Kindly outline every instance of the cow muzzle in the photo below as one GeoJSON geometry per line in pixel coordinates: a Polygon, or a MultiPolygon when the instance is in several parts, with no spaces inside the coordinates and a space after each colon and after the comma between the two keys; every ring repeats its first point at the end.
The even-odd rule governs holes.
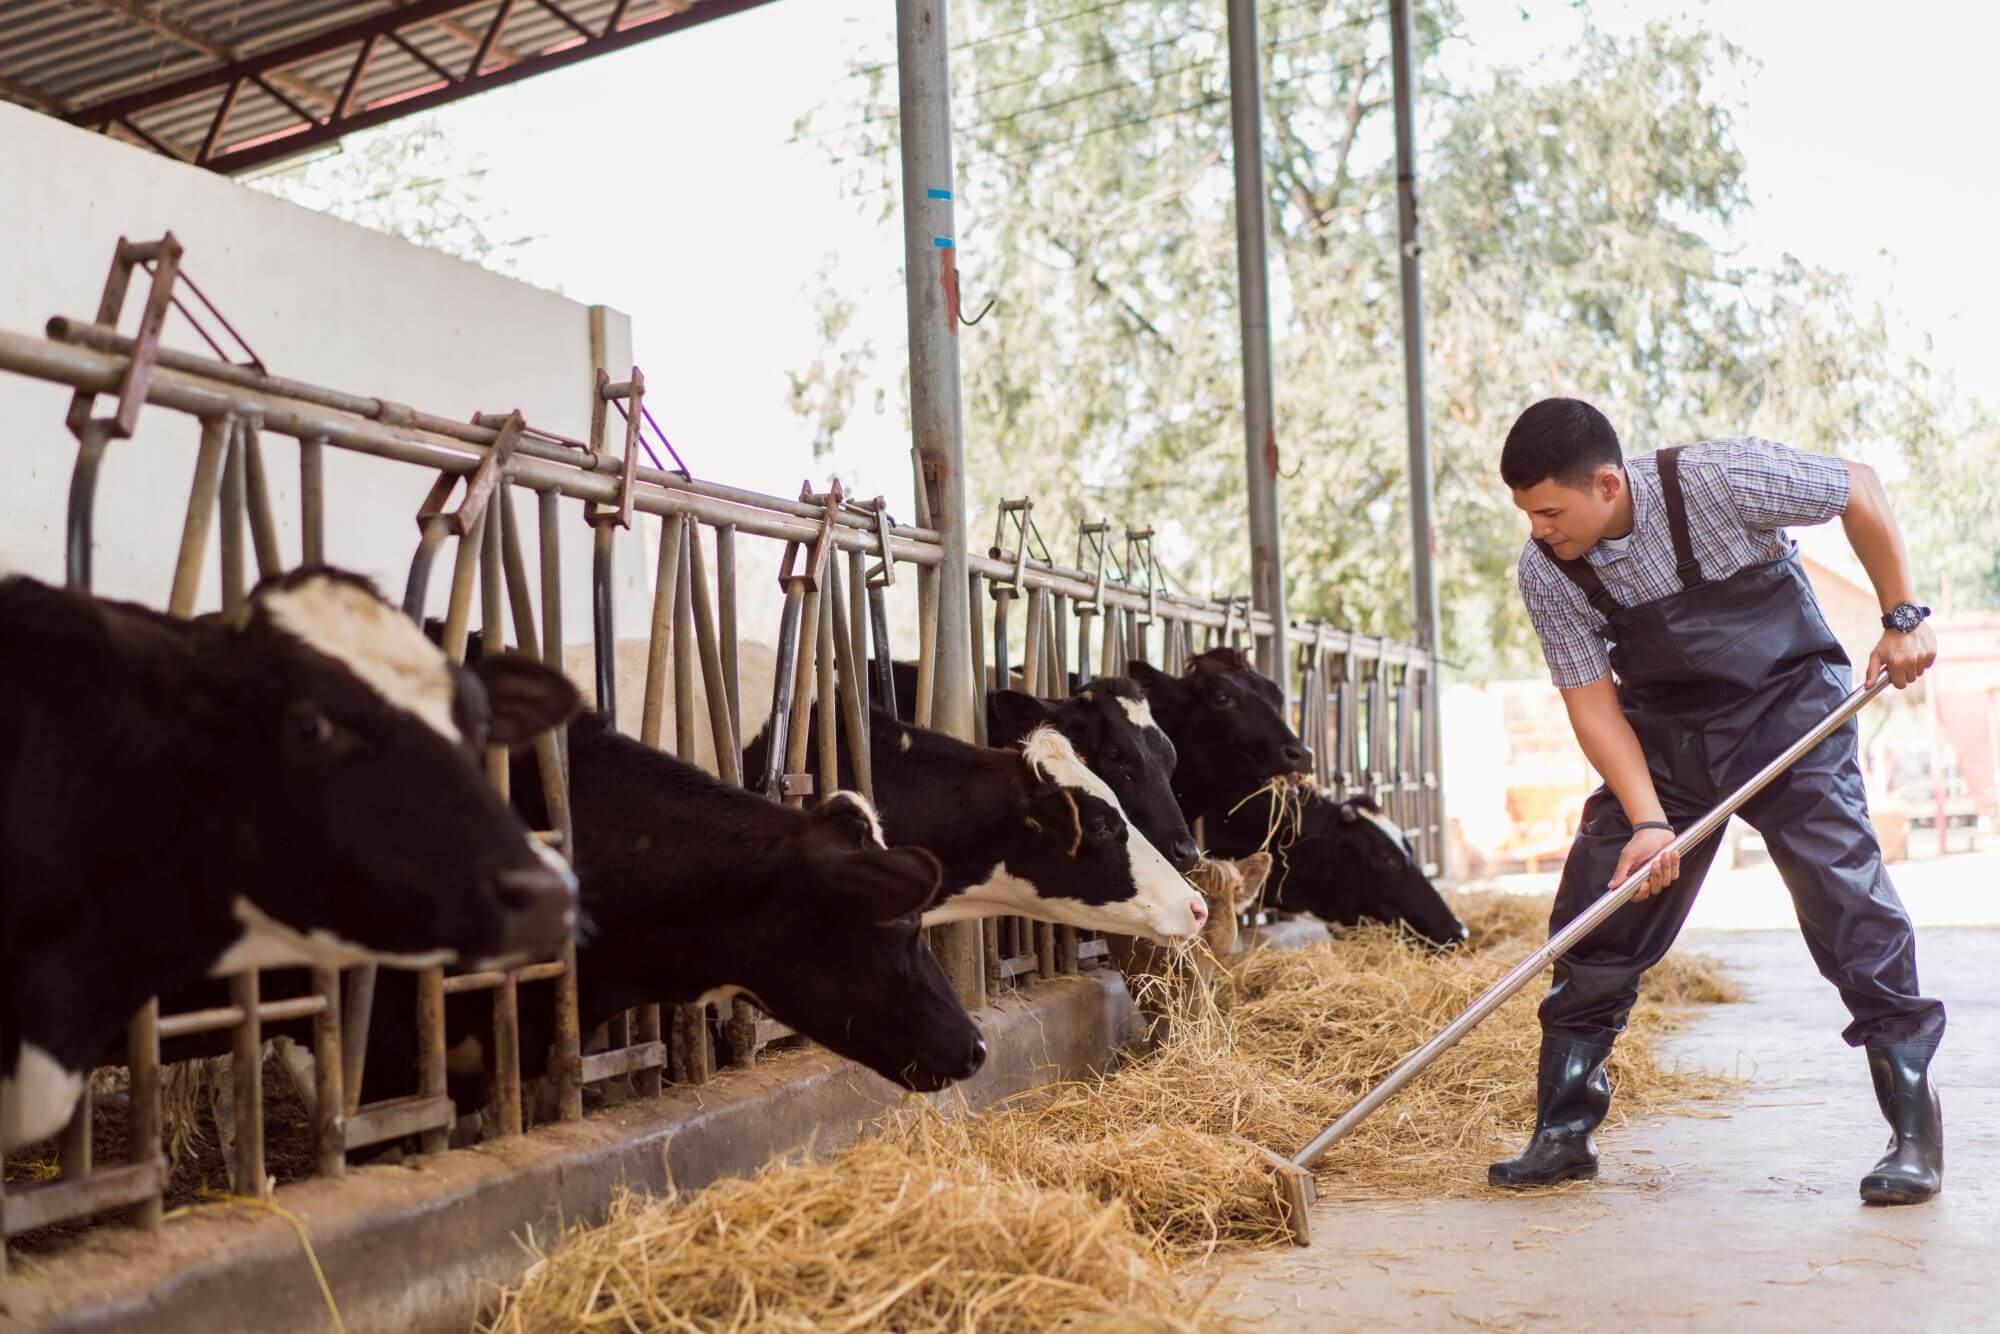
{"type": "Polygon", "coordinates": [[[511,867],[490,873],[486,884],[501,914],[500,954],[541,958],[553,954],[570,940],[577,922],[577,881],[565,866],[559,870],[545,864],[532,867],[511,867]]]}

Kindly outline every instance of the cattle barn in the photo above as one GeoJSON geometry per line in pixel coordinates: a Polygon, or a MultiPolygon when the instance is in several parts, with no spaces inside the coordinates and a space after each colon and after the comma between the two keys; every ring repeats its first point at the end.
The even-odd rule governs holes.
{"type": "MultiPolygon", "coordinates": [[[[304,1228],[350,1328],[462,1327],[484,1284],[518,1275],[527,1231],[602,1216],[618,1189],[694,1188],[810,1144],[843,1143],[904,1093],[949,1084],[970,1110],[1101,1067],[1140,1029],[1103,929],[1193,936],[1209,910],[1174,874],[1194,864],[1193,821],[1169,801],[1175,752],[1134,674],[1171,683],[1214,654],[1264,682],[1275,746],[1332,803],[1364,797],[1430,878],[1443,862],[1435,656],[1428,647],[1289,620],[1268,587],[1216,599],[1167,586],[1141,515],[1077,533],[1073,560],[1051,558],[1026,501],[1007,501],[990,546],[965,508],[954,332],[936,266],[950,261],[946,166],[948,98],[915,76],[904,87],[911,310],[916,512],[815,482],[794,496],[753,493],[690,473],[657,427],[627,318],[246,190],[231,177],[482,91],[769,6],[775,0],[244,0],[230,4],[15,0],[0,5],[0,133],[11,177],[0,233],[23,262],[0,278],[0,413],[10,425],[0,509],[0,606],[67,607],[36,681],[106,692],[88,712],[136,720],[153,676],[131,668],[131,631],[220,683],[201,701],[287,772],[381,742],[368,721],[315,708],[324,686],[217,666],[301,586],[347,589],[395,634],[278,617],[326,673],[389,704],[440,779],[361,820],[338,795],[312,805],[313,835],[374,847],[421,840],[479,782],[486,842],[458,859],[507,856],[456,891],[519,926],[461,949],[444,931],[447,875],[387,869],[366,930],[270,919],[286,845],[226,863],[261,875],[221,898],[220,939],[74,1068],[51,1066],[24,991],[0,986],[10,1172],[0,1190],[0,1315],[125,1329],[316,1328],[326,1303],[290,1224],[304,1228]],[[1026,860],[994,859],[992,916],[951,911],[942,858],[885,844],[902,812],[875,806],[915,728],[941,747],[1026,742],[1019,781],[1046,858],[1078,858],[1099,838],[1149,910],[1027,884],[1026,860]],[[679,949],[733,961],[696,985],[620,957],[653,847],[638,826],[606,824],[604,788],[742,843],[688,881],[679,949]],[[234,1205],[194,1200],[168,1169],[184,1071],[219,1068],[234,1205]],[[1064,780],[1095,748],[1148,771],[1064,780]],[[853,978],[895,974],[897,1006],[861,1002],[853,978]],[[733,917],[701,905],[768,891],[779,908],[733,917]],[[829,896],[804,907],[768,886],[805,879],[829,896]],[[591,717],[564,727],[560,674],[591,717]],[[811,925],[829,900],[849,906],[836,928],[811,925]]],[[[18,974],[50,932],[68,932],[79,987],[117,958],[56,899],[28,899],[13,848],[0,868],[0,969],[18,974]]],[[[898,0],[900,59],[942,70],[944,0],[898,0]]],[[[149,932],[173,933],[213,888],[190,872],[146,887],[149,932]]],[[[131,839],[130,865],[157,851],[115,807],[66,812],[79,841],[131,839]]],[[[1319,931],[1247,904],[1244,932],[1277,943],[1319,931]]],[[[269,830],[245,815],[212,837],[250,843],[269,830]]],[[[1251,392],[1252,427],[1269,418],[1269,382],[1251,392]]],[[[1275,519],[1250,526],[1275,563],[1275,519]]],[[[1198,728],[1177,758],[1205,766],[1198,728]]]]}

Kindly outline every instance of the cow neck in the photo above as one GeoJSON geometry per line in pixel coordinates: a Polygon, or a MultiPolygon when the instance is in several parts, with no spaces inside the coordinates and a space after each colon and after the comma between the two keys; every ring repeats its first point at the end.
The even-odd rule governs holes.
{"type": "Polygon", "coordinates": [[[886,840],[892,846],[919,846],[937,856],[944,869],[940,898],[945,898],[986,880],[1001,861],[1030,774],[1018,751],[980,747],[897,721],[878,711],[872,721],[873,783],[886,840]],[[910,748],[901,748],[907,735],[910,748]]]}
{"type": "MultiPolygon", "coordinates": [[[[591,923],[590,935],[579,951],[580,984],[608,1014],[639,1003],[678,1003],[742,979],[718,975],[729,970],[729,950],[759,920],[770,880],[757,863],[782,858],[780,849],[802,817],[741,789],[730,788],[698,768],[610,730],[594,716],[571,724],[571,770],[583,912],[591,923]]],[[[530,758],[514,765],[516,801],[530,820],[541,816],[539,774],[530,758]]]]}
{"type": "Polygon", "coordinates": [[[1223,792],[1212,780],[1202,766],[1192,760],[1193,748],[1183,726],[1185,719],[1177,712],[1162,709],[1154,705],[1154,720],[1175,747],[1178,762],[1168,782],[1185,819],[1191,824],[1225,799],[1232,804],[1247,794],[1223,792]]]}

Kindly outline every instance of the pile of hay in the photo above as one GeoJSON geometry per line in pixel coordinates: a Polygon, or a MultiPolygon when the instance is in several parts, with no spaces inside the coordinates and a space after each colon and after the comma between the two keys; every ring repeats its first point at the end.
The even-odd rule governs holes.
{"type": "Polygon", "coordinates": [[[1201,1303],[1130,1227],[1123,1207],[1074,1192],[1023,1189],[970,1159],[938,1161],[887,1141],[868,1141],[821,1164],[774,1165],[750,1180],[725,1180],[684,1198],[621,1197],[602,1228],[573,1230],[538,1260],[478,1327],[493,1334],[586,1329],[1002,1331],[1061,1329],[1192,1330],[1209,1326],[1201,1303]]]}
{"type": "MultiPolygon", "coordinates": [[[[1385,927],[1346,930],[1328,945],[1252,953],[1221,974],[1210,992],[1182,985],[1161,999],[1173,1019],[1160,1049],[1102,1079],[1036,1091],[981,1116],[954,1120],[907,1111],[891,1129],[910,1143],[962,1140],[981,1161],[1023,1181],[1125,1201],[1137,1225],[1167,1252],[1186,1257],[1224,1245],[1266,1244],[1286,1237],[1275,1181],[1251,1142],[1287,1157],[1301,1147],[1546,937],[1547,900],[1500,894],[1459,895],[1454,905],[1472,933],[1466,949],[1438,954],[1385,927]]],[[[1317,1170],[1323,1197],[1449,1197],[1482,1191],[1488,1162],[1517,1150],[1533,1120],[1539,982],[1510,1001],[1330,1153],[1317,1170]]],[[[1614,1128],[1637,1116],[1690,1107],[1725,1091],[1724,1080],[1662,1068],[1653,1047],[1693,1004],[1732,1001],[1735,989],[1711,959],[1673,954],[1647,978],[1632,1024],[1613,1057],[1614,1128]]]]}
{"type": "MultiPolygon", "coordinates": [[[[1241,957],[1206,989],[1182,982],[1158,997],[1172,1024],[1159,1048],[1104,1077],[1037,1090],[977,1116],[950,1115],[916,1099],[886,1121],[882,1136],[819,1167],[793,1166],[663,1203],[626,1202],[605,1229],[575,1234],[506,1296],[492,1330],[570,1329],[598,1320],[618,1329],[877,1326],[908,1329],[1045,1326],[1056,1311],[1082,1324],[1175,1328],[1203,1322],[1167,1269],[1219,1248],[1286,1242],[1281,1193],[1259,1145],[1288,1157],[1545,938],[1547,900],[1479,893],[1454,901],[1472,934],[1467,948],[1438,954],[1382,927],[1344,931],[1327,945],[1241,957]]],[[[1517,1149],[1532,1121],[1540,983],[1510,1001],[1319,1164],[1322,1197],[1449,1196],[1484,1190],[1486,1164],[1517,1149]]],[[[1613,1062],[1614,1128],[1632,1117],[1685,1107],[1720,1095],[1724,1081],[1663,1069],[1653,1048],[1691,1004],[1733,1000],[1734,989],[1711,961],[1673,955],[1651,975],[1613,1062]]]]}

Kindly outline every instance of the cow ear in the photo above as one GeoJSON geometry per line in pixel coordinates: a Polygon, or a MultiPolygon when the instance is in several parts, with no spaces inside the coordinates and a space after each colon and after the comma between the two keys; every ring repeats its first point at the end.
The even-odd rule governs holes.
{"type": "Polygon", "coordinates": [[[1179,678],[1170,675],[1141,660],[1133,659],[1127,665],[1128,675],[1140,685],[1150,699],[1156,700],[1174,698],[1180,686],[1179,678]]]}
{"type": "Polygon", "coordinates": [[[995,727],[992,742],[995,746],[1015,743],[1029,735],[1036,727],[1053,723],[1058,712],[1053,705],[1020,691],[1009,689],[992,692],[988,699],[989,716],[995,727]]]}
{"type": "Polygon", "coordinates": [[[842,855],[827,859],[820,875],[824,888],[863,919],[873,922],[888,922],[920,913],[930,906],[941,883],[941,867],[936,857],[923,848],[905,847],[885,851],[877,850],[842,855]]]}
{"type": "Polygon", "coordinates": [[[1235,864],[1242,878],[1232,906],[1239,912],[1246,910],[1254,904],[1263,891],[1273,865],[1273,859],[1269,853],[1259,851],[1237,859],[1235,864]]]}
{"type": "Polygon", "coordinates": [[[536,734],[567,722],[576,712],[581,702],[577,690],[566,677],[525,654],[511,652],[482,656],[466,668],[479,677],[489,696],[491,715],[489,738],[493,745],[512,747],[524,744],[536,734]]]}
{"type": "Polygon", "coordinates": [[[1082,843],[1081,819],[1075,800],[1063,785],[1051,783],[1037,783],[1030,791],[1025,803],[1025,820],[1029,828],[1039,836],[1060,847],[1066,856],[1075,856],[1082,843]]]}

